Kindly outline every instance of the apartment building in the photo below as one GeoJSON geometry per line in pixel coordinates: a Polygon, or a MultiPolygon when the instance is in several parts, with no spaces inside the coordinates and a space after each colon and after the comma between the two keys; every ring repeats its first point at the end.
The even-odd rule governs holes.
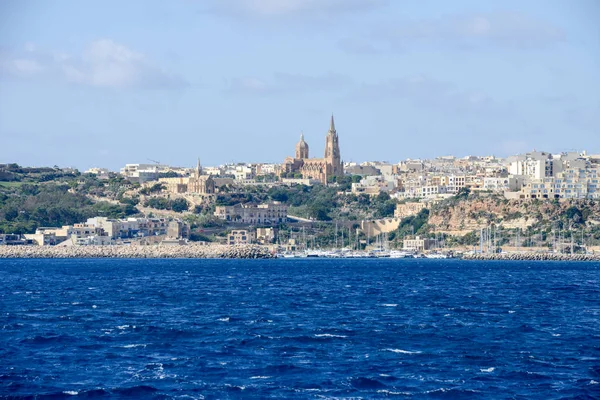
{"type": "Polygon", "coordinates": [[[519,198],[530,199],[600,199],[600,166],[590,166],[586,168],[568,168],[557,174],[557,176],[548,178],[531,180],[524,185],[519,194],[519,198]]]}

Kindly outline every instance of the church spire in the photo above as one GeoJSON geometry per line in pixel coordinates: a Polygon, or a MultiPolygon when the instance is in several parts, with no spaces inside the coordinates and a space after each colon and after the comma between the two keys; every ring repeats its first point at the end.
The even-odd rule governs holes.
{"type": "Polygon", "coordinates": [[[202,169],[201,164],[199,156],[197,160],[196,172],[198,176],[202,175],[202,169]]]}
{"type": "Polygon", "coordinates": [[[333,113],[332,112],[331,118],[330,127],[329,131],[333,133],[336,133],[334,119],[333,113]]]}

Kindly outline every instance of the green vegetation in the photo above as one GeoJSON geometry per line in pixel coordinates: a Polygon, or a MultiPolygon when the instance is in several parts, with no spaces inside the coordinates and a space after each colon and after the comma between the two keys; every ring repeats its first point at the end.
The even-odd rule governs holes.
{"type": "Polygon", "coordinates": [[[61,169],[57,166],[51,167],[22,167],[15,163],[4,165],[0,170],[0,181],[5,182],[19,182],[36,183],[54,181],[67,181],[82,175],[78,172],[70,169],[61,169]]]}
{"type": "Polygon", "coordinates": [[[177,198],[173,200],[170,200],[164,197],[153,197],[145,200],[144,206],[152,208],[159,210],[171,210],[176,212],[180,212],[187,211],[189,207],[189,203],[183,198],[177,198]]]}
{"type": "Polygon", "coordinates": [[[101,216],[112,218],[122,218],[137,214],[138,210],[130,204],[117,205],[106,202],[94,202],[84,195],[77,193],[70,193],[68,184],[50,183],[36,185],[24,183],[18,187],[7,188],[3,186],[0,189],[0,233],[33,233],[37,227],[43,226],[58,227],[65,225],[83,222],[92,217],[101,216]]]}
{"type": "Polygon", "coordinates": [[[144,195],[148,195],[158,193],[165,189],[165,185],[161,183],[156,183],[149,187],[142,188],[139,192],[140,194],[144,195]]]}
{"type": "Polygon", "coordinates": [[[396,233],[399,236],[403,236],[415,234],[423,234],[428,232],[429,227],[427,224],[430,212],[428,209],[422,209],[417,215],[408,217],[403,219],[400,223],[396,233]]]}

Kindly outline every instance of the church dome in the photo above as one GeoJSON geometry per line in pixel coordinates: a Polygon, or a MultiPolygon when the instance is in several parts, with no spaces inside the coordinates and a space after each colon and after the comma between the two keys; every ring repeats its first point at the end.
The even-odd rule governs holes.
{"type": "Polygon", "coordinates": [[[303,134],[301,134],[301,137],[299,142],[297,143],[296,148],[296,158],[299,159],[304,159],[309,158],[309,147],[307,143],[305,142],[303,134]]]}

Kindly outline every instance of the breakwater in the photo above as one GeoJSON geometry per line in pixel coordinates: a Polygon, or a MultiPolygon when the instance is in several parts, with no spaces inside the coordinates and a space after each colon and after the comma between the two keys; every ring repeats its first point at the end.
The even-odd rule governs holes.
{"type": "Polygon", "coordinates": [[[600,254],[574,254],[548,253],[526,252],[521,252],[517,253],[512,253],[466,254],[462,257],[465,260],[500,260],[529,261],[600,261],[600,254]]]}
{"type": "Polygon", "coordinates": [[[219,258],[242,259],[261,259],[275,257],[267,247],[255,245],[228,246],[224,245],[204,245],[191,244],[179,246],[160,246],[156,245],[144,246],[25,246],[0,246],[0,258],[219,258]]]}

